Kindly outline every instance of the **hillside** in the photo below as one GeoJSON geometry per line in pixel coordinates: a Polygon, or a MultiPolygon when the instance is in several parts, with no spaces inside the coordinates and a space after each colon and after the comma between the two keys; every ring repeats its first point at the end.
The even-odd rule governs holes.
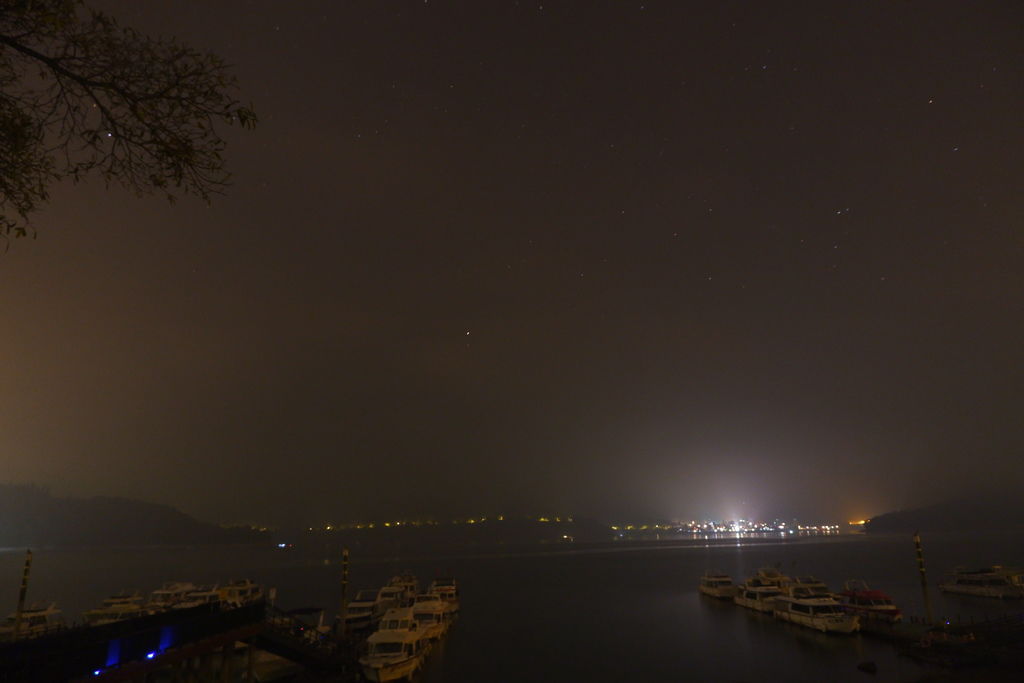
{"type": "Polygon", "coordinates": [[[915,509],[890,512],[872,518],[865,526],[867,533],[898,533],[968,531],[983,529],[997,529],[1001,530],[1024,529],[1024,519],[1019,514],[1019,504],[1015,504],[1010,496],[994,496],[994,497],[953,500],[915,509]]]}
{"type": "Polygon", "coordinates": [[[163,545],[241,542],[259,539],[259,534],[248,529],[227,529],[197,520],[169,506],[116,497],[73,498],[52,496],[46,489],[29,485],[0,484],[0,546],[70,546],[163,545]]]}

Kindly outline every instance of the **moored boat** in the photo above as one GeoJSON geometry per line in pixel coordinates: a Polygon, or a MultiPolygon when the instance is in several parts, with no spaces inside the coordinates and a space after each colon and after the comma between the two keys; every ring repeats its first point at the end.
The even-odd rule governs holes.
{"type": "Polygon", "coordinates": [[[793,580],[784,574],[776,567],[767,566],[759,569],[756,575],[751,578],[757,580],[758,585],[767,586],[774,586],[780,588],[787,583],[793,580]]]}
{"type": "Polygon", "coordinates": [[[891,597],[882,591],[870,589],[866,582],[859,580],[849,580],[844,585],[844,590],[838,594],[839,603],[844,610],[860,617],[862,622],[867,620],[894,623],[902,621],[902,612],[894,603],[891,597]]]}
{"type": "Polygon", "coordinates": [[[438,595],[445,603],[447,612],[452,616],[457,615],[460,609],[459,590],[456,580],[451,577],[438,577],[433,580],[427,592],[438,595]]]}
{"type": "Polygon", "coordinates": [[[1024,570],[996,565],[973,570],[956,568],[952,574],[946,581],[940,582],[939,587],[944,592],[992,598],[1013,599],[1024,598],[1024,570]]]}
{"type": "Polygon", "coordinates": [[[184,609],[196,607],[207,604],[220,604],[222,601],[221,591],[217,585],[211,585],[209,586],[201,586],[187,593],[183,600],[173,605],[172,609],[184,609]]]}
{"type": "Polygon", "coordinates": [[[710,571],[701,576],[698,588],[699,592],[708,596],[721,599],[733,599],[741,589],[734,584],[730,576],[718,571],[710,571]]]}
{"type": "Polygon", "coordinates": [[[782,582],[781,587],[785,594],[803,596],[824,596],[831,597],[832,595],[827,586],[824,582],[811,575],[806,575],[789,578],[782,582]]]}
{"type": "Polygon", "coordinates": [[[762,612],[771,613],[775,597],[782,594],[782,590],[775,586],[750,585],[748,581],[748,584],[742,586],[733,599],[736,604],[749,609],[762,612]]]}
{"type": "Polygon", "coordinates": [[[367,639],[367,654],[359,658],[359,663],[365,678],[370,681],[390,681],[402,679],[410,679],[421,668],[429,643],[413,616],[412,608],[388,609],[380,623],[380,628],[367,639]]]}
{"type": "Polygon", "coordinates": [[[17,613],[10,614],[0,626],[0,641],[33,638],[59,631],[66,627],[61,611],[57,609],[55,603],[50,603],[46,605],[33,605],[22,610],[20,622],[18,624],[17,613]]]}
{"type": "Polygon", "coordinates": [[[375,627],[384,611],[378,598],[379,590],[360,590],[346,608],[345,621],[346,631],[358,631],[375,627]]]}
{"type": "Polygon", "coordinates": [[[237,607],[261,600],[264,596],[264,591],[263,587],[248,579],[242,579],[240,580],[232,580],[218,588],[220,598],[228,607],[237,607]]]}
{"type": "Polygon", "coordinates": [[[407,606],[411,604],[414,597],[419,591],[419,582],[415,575],[408,572],[404,572],[391,578],[388,585],[394,587],[400,588],[403,592],[400,601],[400,606],[407,606]]]}
{"type": "Polygon", "coordinates": [[[787,621],[824,632],[851,633],[859,631],[859,618],[855,615],[845,612],[835,599],[823,595],[802,597],[782,594],[774,597],[772,612],[777,619],[787,621]]]}
{"type": "Polygon", "coordinates": [[[446,609],[446,603],[435,593],[416,595],[412,606],[413,617],[424,636],[432,640],[438,640],[445,634],[452,616],[450,610],[446,609]]]}
{"type": "Polygon", "coordinates": [[[189,593],[196,590],[197,586],[190,582],[176,582],[166,582],[160,588],[153,591],[150,595],[150,599],[146,604],[146,608],[152,612],[161,612],[172,608],[186,600],[189,593]]]}
{"type": "Polygon", "coordinates": [[[377,595],[377,600],[380,605],[382,610],[385,611],[395,608],[399,608],[404,606],[405,594],[405,590],[403,587],[387,585],[379,589],[377,595]]]}
{"type": "Polygon", "coordinates": [[[138,593],[120,593],[104,599],[101,607],[88,610],[83,613],[83,618],[88,625],[94,626],[137,618],[148,615],[152,612],[144,606],[142,596],[138,593]]]}

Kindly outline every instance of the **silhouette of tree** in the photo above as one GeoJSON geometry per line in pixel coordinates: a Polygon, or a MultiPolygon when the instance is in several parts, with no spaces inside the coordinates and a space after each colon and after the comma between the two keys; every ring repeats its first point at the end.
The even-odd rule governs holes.
{"type": "Polygon", "coordinates": [[[77,181],[92,173],[140,194],[159,192],[172,201],[181,194],[194,194],[206,200],[224,190],[230,178],[223,160],[224,142],[216,127],[223,122],[249,128],[257,123],[253,110],[236,100],[237,81],[222,58],[193,49],[173,39],[148,37],[87,6],[80,0],[0,0],[0,235],[24,236],[30,229],[29,217],[46,201],[51,184],[67,177],[77,181]]]}

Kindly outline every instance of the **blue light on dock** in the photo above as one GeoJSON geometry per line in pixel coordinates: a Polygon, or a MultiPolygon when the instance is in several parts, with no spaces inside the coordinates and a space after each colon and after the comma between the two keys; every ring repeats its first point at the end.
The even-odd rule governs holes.
{"type": "MultiPolygon", "coordinates": [[[[120,639],[115,639],[108,642],[107,655],[105,666],[109,667],[117,666],[120,662],[120,646],[121,642],[120,639]]],[[[98,673],[93,675],[99,675],[98,673]]]]}
{"type": "Polygon", "coordinates": [[[155,657],[156,653],[157,652],[150,652],[146,654],[146,658],[148,659],[152,659],[155,657]]]}
{"type": "Polygon", "coordinates": [[[95,676],[99,676],[101,674],[101,670],[98,669],[93,671],[93,675],[95,676]]]}

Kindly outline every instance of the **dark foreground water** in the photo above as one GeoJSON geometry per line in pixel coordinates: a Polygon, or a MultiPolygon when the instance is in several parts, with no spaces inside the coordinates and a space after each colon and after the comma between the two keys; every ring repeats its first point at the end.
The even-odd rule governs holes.
{"type": "MultiPolygon", "coordinates": [[[[353,558],[351,576],[354,589],[378,586],[399,570],[410,569],[424,579],[449,571],[461,581],[462,615],[442,648],[436,648],[421,678],[422,683],[674,681],[825,681],[1016,680],[988,672],[951,674],[929,671],[896,654],[890,644],[865,636],[824,635],[698,595],[697,578],[707,569],[720,569],[742,579],[766,564],[778,564],[786,573],[814,574],[836,589],[848,578],[861,578],[893,595],[907,614],[924,614],[912,540],[907,537],[840,536],[771,543],[628,545],[574,551],[570,545],[546,552],[487,552],[439,557],[353,558]],[[878,674],[870,675],[855,668],[863,661],[875,662],[878,674]]],[[[339,560],[265,548],[221,548],[36,551],[29,601],[55,600],[71,619],[120,589],[149,591],[168,579],[212,582],[244,577],[277,587],[280,607],[336,606],[340,597],[339,560]]],[[[1023,562],[1020,535],[926,536],[925,549],[932,585],[952,566],[1023,562]]],[[[932,588],[935,613],[962,619],[1024,610],[1022,604],[942,595],[932,588]]],[[[0,551],[0,605],[12,612],[20,579],[22,550],[0,551]]]]}

